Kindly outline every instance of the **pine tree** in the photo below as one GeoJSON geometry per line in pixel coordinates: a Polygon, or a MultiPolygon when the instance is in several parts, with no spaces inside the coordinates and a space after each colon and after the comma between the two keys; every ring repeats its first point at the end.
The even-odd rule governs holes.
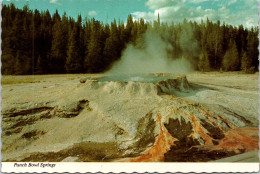
{"type": "Polygon", "coordinates": [[[53,15],[52,20],[53,25],[54,24],[61,21],[61,18],[59,14],[57,8],[55,12],[53,15]]]}
{"type": "Polygon", "coordinates": [[[33,43],[33,55],[35,64],[34,65],[34,70],[38,71],[37,70],[37,65],[38,57],[40,56],[42,51],[41,52],[42,47],[41,42],[41,34],[42,36],[41,29],[42,17],[40,13],[37,9],[35,9],[33,14],[33,18],[31,23],[30,30],[32,34],[33,43]]]}
{"type": "Polygon", "coordinates": [[[258,56],[259,58],[259,52],[258,47],[259,43],[258,36],[258,32],[259,32],[257,28],[256,29],[252,28],[251,29],[248,34],[247,39],[247,55],[250,60],[251,62],[252,60],[252,66],[256,68],[254,69],[258,69],[259,63],[258,56]]]}
{"type": "Polygon", "coordinates": [[[147,29],[147,25],[146,25],[144,20],[142,17],[139,21],[137,35],[138,38],[140,38],[142,34],[144,34],[147,29]]]}
{"type": "Polygon", "coordinates": [[[15,59],[14,70],[14,74],[18,75],[22,75],[23,73],[22,61],[20,53],[20,51],[18,51],[15,59]]]}
{"type": "Polygon", "coordinates": [[[220,25],[220,21],[217,21],[217,24],[214,25],[213,37],[214,43],[214,68],[218,70],[221,65],[222,58],[224,54],[223,47],[224,43],[223,36],[223,30],[221,30],[220,25]]]}
{"type": "Polygon", "coordinates": [[[85,22],[86,20],[84,35],[84,55],[83,68],[83,72],[87,72],[88,66],[86,63],[87,62],[86,60],[88,56],[88,46],[90,41],[91,35],[91,22],[90,20],[86,18],[85,22]]]}
{"type": "Polygon", "coordinates": [[[179,36],[178,41],[179,46],[181,53],[182,56],[186,58],[193,64],[197,63],[198,59],[198,55],[200,51],[199,42],[195,39],[194,34],[192,23],[187,21],[188,20],[184,19],[182,27],[181,27],[179,36]]]}
{"type": "Polygon", "coordinates": [[[157,22],[156,20],[152,22],[154,23],[153,27],[156,32],[159,32],[160,30],[161,23],[160,20],[160,16],[158,12],[157,18],[157,22]]]}
{"type": "Polygon", "coordinates": [[[118,29],[118,30],[120,38],[120,48],[119,46],[120,53],[126,48],[127,40],[126,32],[124,23],[120,23],[120,22],[119,20],[118,29]]]}
{"type": "Polygon", "coordinates": [[[104,64],[106,64],[106,67],[109,68],[111,64],[112,63],[120,58],[120,51],[122,51],[118,48],[120,48],[120,37],[116,22],[115,18],[114,20],[115,21],[111,23],[111,31],[110,35],[106,40],[105,48],[104,49],[104,64]]]}
{"type": "Polygon", "coordinates": [[[91,25],[91,36],[88,45],[88,55],[85,57],[84,64],[87,70],[87,72],[91,73],[95,73],[100,72],[103,70],[103,57],[102,38],[102,28],[100,22],[93,19],[92,18],[91,25]]]}
{"type": "Polygon", "coordinates": [[[251,67],[252,61],[248,56],[246,52],[243,51],[243,55],[241,59],[241,70],[245,71],[243,72],[248,72],[249,68],[251,67]]]}
{"type": "Polygon", "coordinates": [[[77,30],[77,39],[79,50],[79,55],[78,60],[79,58],[79,62],[81,62],[80,70],[79,71],[80,73],[83,72],[84,64],[83,65],[85,54],[85,46],[84,37],[85,33],[82,26],[82,19],[81,15],[78,15],[77,24],[76,22],[77,30]]]}
{"type": "Polygon", "coordinates": [[[74,73],[81,72],[83,63],[81,59],[80,58],[80,52],[78,38],[79,34],[77,29],[77,25],[75,24],[73,28],[71,30],[69,34],[68,47],[67,53],[67,57],[65,66],[67,74],[68,73],[74,73]]]}
{"type": "Polygon", "coordinates": [[[31,61],[30,61],[31,59],[21,54],[21,51],[17,51],[16,57],[15,59],[14,70],[14,74],[18,75],[22,75],[31,74],[31,70],[32,66],[31,65],[31,61]]]}
{"type": "Polygon", "coordinates": [[[23,30],[24,32],[23,27],[23,17],[21,12],[20,12],[16,14],[14,22],[12,28],[10,36],[11,43],[10,43],[12,46],[13,52],[15,52],[15,54],[18,50],[21,51],[23,46],[23,33],[24,35],[23,30]]]}
{"type": "Polygon", "coordinates": [[[48,64],[49,62],[50,71],[53,73],[64,73],[65,71],[65,69],[64,68],[67,55],[66,53],[67,49],[67,43],[68,31],[67,27],[68,23],[66,19],[66,14],[63,15],[63,20],[61,21],[57,14],[56,16],[56,20],[53,21],[56,23],[54,23],[52,31],[52,41],[50,55],[49,60],[48,64]]]}
{"type": "Polygon", "coordinates": [[[210,64],[208,54],[206,50],[204,49],[203,49],[200,54],[199,59],[198,66],[199,70],[203,72],[208,71],[210,71],[210,64]]]}
{"type": "Polygon", "coordinates": [[[64,60],[66,56],[66,49],[65,51],[66,42],[64,43],[63,41],[62,26],[60,21],[56,21],[56,22],[53,27],[52,34],[53,37],[51,46],[51,50],[49,60],[49,66],[52,73],[59,73],[63,72],[64,62],[64,60]]]}
{"type": "Polygon", "coordinates": [[[42,14],[42,21],[40,29],[41,36],[40,37],[40,55],[43,61],[43,66],[44,72],[49,73],[51,73],[51,67],[49,66],[49,62],[51,62],[51,55],[50,57],[51,52],[52,36],[52,21],[51,16],[48,10],[42,14]]]}
{"type": "Polygon", "coordinates": [[[236,44],[234,40],[231,40],[229,44],[229,47],[224,56],[223,61],[223,66],[225,71],[235,71],[239,70],[240,65],[239,67],[240,62],[239,61],[239,57],[237,48],[236,44]]]}
{"type": "Polygon", "coordinates": [[[129,42],[131,40],[132,42],[132,34],[131,36],[132,32],[133,29],[134,25],[134,24],[133,20],[132,15],[128,15],[127,22],[125,30],[126,40],[126,42],[129,42]]]}

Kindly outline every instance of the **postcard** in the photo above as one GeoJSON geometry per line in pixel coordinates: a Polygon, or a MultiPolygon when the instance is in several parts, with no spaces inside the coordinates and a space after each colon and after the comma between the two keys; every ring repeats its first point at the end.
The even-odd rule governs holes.
{"type": "Polygon", "coordinates": [[[171,172],[259,172],[259,51],[258,4],[257,0],[130,0],[3,0],[1,12],[2,17],[1,24],[2,33],[1,44],[1,143],[2,172],[33,172],[112,172],[116,173],[123,172],[156,172],[160,173],[171,172]]]}

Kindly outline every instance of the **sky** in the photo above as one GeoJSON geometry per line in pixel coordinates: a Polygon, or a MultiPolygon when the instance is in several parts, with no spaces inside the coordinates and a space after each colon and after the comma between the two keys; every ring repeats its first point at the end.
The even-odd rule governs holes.
{"type": "Polygon", "coordinates": [[[21,8],[28,3],[30,9],[37,9],[41,11],[49,10],[52,15],[57,9],[61,15],[65,12],[69,16],[77,18],[78,14],[81,14],[83,18],[88,17],[93,17],[105,23],[109,23],[114,19],[125,22],[129,14],[132,14],[134,19],[144,18],[147,21],[151,21],[156,20],[159,12],[161,22],[175,23],[182,22],[184,18],[190,20],[199,22],[208,18],[215,22],[218,20],[236,26],[241,24],[247,27],[258,26],[258,0],[2,0],[2,4],[7,4],[14,3],[16,7],[21,8]]]}

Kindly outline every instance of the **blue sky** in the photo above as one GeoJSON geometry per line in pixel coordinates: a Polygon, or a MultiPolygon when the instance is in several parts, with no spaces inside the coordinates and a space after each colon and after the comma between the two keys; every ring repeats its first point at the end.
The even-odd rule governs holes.
{"type": "Polygon", "coordinates": [[[27,2],[31,9],[48,10],[53,14],[57,8],[61,15],[65,11],[68,15],[76,18],[78,14],[81,14],[83,18],[86,16],[95,18],[104,22],[110,22],[114,19],[125,21],[129,13],[136,19],[143,17],[147,21],[156,20],[158,12],[160,15],[161,21],[166,22],[180,22],[185,18],[199,22],[208,18],[213,21],[219,20],[235,26],[242,24],[247,27],[256,26],[258,25],[258,0],[3,0],[2,4],[10,4],[12,1],[18,8],[22,8],[27,2]]]}

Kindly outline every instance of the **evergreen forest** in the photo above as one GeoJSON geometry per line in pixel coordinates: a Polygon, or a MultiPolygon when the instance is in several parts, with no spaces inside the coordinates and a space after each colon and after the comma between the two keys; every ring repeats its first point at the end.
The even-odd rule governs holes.
{"type": "Polygon", "coordinates": [[[7,75],[46,74],[79,73],[97,73],[104,72],[110,68],[121,56],[123,51],[129,43],[140,47],[137,42],[148,29],[160,34],[162,38],[171,44],[174,50],[171,54],[171,59],[176,59],[183,55],[190,57],[195,70],[204,71],[243,71],[247,73],[252,73],[258,70],[258,57],[259,53],[258,48],[259,43],[258,36],[259,31],[258,27],[247,28],[242,25],[238,26],[228,25],[219,21],[213,22],[208,19],[200,22],[195,22],[184,19],[182,23],[166,23],[160,22],[160,17],[156,20],[152,22],[147,22],[143,19],[134,20],[130,14],[126,21],[115,20],[109,24],[99,21],[94,18],[84,18],[80,15],[75,19],[65,14],[61,15],[56,11],[52,16],[49,11],[30,10],[27,5],[20,9],[16,8],[14,4],[9,5],[2,5],[2,54],[1,58],[2,62],[2,74],[7,75]],[[196,52],[189,53],[189,49],[193,43],[198,43],[196,52]],[[183,38],[189,38],[190,45],[183,46],[183,38]]]}

